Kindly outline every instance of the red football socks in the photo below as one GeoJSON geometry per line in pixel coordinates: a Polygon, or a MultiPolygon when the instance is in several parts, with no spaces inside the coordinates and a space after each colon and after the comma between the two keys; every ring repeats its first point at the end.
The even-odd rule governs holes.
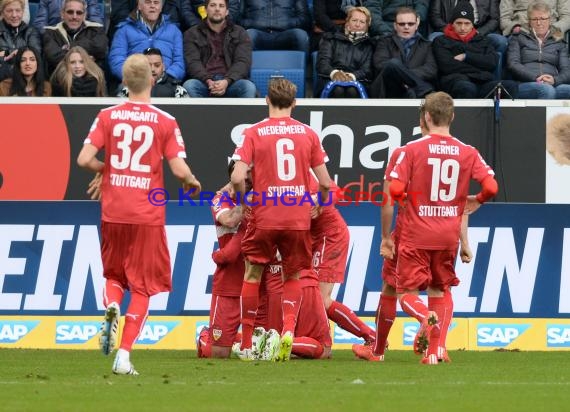
{"type": "Polygon", "coordinates": [[[409,315],[415,318],[421,323],[429,317],[429,311],[421,299],[417,295],[411,294],[403,294],[400,298],[400,303],[403,310],[409,315]]]}
{"type": "Polygon", "coordinates": [[[120,348],[130,352],[131,348],[141,332],[147,317],[150,297],[135,293],[131,293],[131,299],[125,317],[125,323],[122,335],[120,348]]]}
{"type": "Polygon", "coordinates": [[[358,317],[353,311],[343,304],[334,300],[327,310],[327,317],[343,329],[351,333],[356,336],[364,339],[368,342],[375,340],[375,332],[361,320],[358,317]]]}
{"type": "Polygon", "coordinates": [[[259,290],[260,282],[252,282],[244,281],[243,283],[241,295],[241,315],[242,333],[241,350],[252,347],[252,336],[259,303],[259,290]]]}
{"type": "Polygon", "coordinates": [[[386,344],[389,333],[396,317],[397,296],[389,296],[382,294],[380,298],[379,305],[377,312],[376,323],[376,339],[375,348],[373,348],[373,353],[379,355],[384,355],[386,344]]]}
{"type": "Polygon", "coordinates": [[[105,286],[103,292],[103,303],[106,308],[110,303],[115,302],[121,305],[124,295],[125,291],[123,287],[118,282],[114,280],[106,279],[105,286]]]}
{"type": "Polygon", "coordinates": [[[294,278],[287,278],[283,284],[282,302],[283,316],[283,327],[282,334],[288,331],[294,334],[296,325],[297,318],[302,298],[302,291],[299,280],[294,278]]]}

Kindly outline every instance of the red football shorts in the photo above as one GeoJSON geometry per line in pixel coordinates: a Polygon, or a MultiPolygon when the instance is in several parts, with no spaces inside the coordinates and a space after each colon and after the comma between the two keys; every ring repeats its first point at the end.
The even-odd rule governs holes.
{"type": "Polygon", "coordinates": [[[457,249],[451,250],[432,250],[418,249],[405,245],[401,244],[398,251],[397,272],[398,274],[397,293],[403,293],[408,290],[424,290],[429,286],[443,291],[447,289],[451,286],[458,286],[459,280],[456,276],[454,266],[457,253],[457,249]]]}
{"type": "Polygon", "coordinates": [[[320,282],[335,283],[343,283],[344,280],[350,237],[348,229],[346,225],[332,227],[324,236],[312,236],[313,265],[318,274],[320,282]]]}
{"type": "Polygon", "coordinates": [[[332,347],[332,341],[330,333],[330,328],[324,304],[322,298],[320,290],[318,286],[307,286],[302,288],[302,300],[300,308],[295,332],[295,336],[299,336],[310,337],[316,340],[324,346],[328,347],[332,347]]]}
{"type": "Polygon", "coordinates": [[[163,226],[155,226],[101,222],[101,229],[102,238],[101,247],[101,253],[105,278],[115,280],[128,290],[147,296],[151,296],[161,292],[170,292],[172,288],[170,258],[167,246],[165,230],[163,226]]]}
{"type": "Polygon", "coordinates": [[[242,253],[250,263],[260,265],[265,265],[272,261],[275,255],[275,247],[277,247],[281,255],[282,259],[281,263],[284,276],[290,276],[304,269],[309,269],[311,266],[311,240],[309,231],[299,230],[267,229],[259,229],[252,226],[254,225],[249,225],[242,241],[242,253]]]}
{"type": "Polygon", "coordinates": [[[240,297],[231,297],[219,296],[214,294],[211,301],[209,338],[213,346],[227,347],[231,347],[235,341],[236,334],[239,328],[241,319],[241,312],[240,297]]]}

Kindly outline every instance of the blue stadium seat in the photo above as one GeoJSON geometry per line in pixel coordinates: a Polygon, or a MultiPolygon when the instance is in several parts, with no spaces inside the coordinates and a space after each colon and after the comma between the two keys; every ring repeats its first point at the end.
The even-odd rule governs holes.
{"type": "Polygon", "coordinates": [[[33,2],[29,2],[30,20],[30,26],[33,23],[38,11],[39,7],[39,3],[33,2]]]}
{"type": "Polygon", "coordinates": [[[260,50],[252,52],[252,64],[250,76],[252,82],[256,85],[258,93],[261,97],[265,97],[267,93],[268,83],[271,78],[278,77],[284,77],[296,84],[297,88],[297,98],[301,98],[305,96],[305,82],[306,56],[304,52],[299,51],[277,50],[260,50]]]}

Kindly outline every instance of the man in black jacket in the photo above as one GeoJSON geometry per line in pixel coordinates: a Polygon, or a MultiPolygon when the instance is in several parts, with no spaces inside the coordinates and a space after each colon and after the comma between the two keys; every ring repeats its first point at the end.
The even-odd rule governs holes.
{"type": "MultiPolygon", "coordinates": [[[[156,48],[148,48],[142,53],[147,56],[151,69],[152,76],[154,80],[154,84],[151,90],[151,97],[180,98],[188,98],[189,96],[187,92],[175,78],[166,73],[160,49],[156,48]]],[[[118,96],[121,97],[128,97],[129,93],[128,88],[125,86],[120,89],[118,96]]]]}
{"type": "Polygon", "coordinates": [[[256,94],[256,87],[248,78],[251,67],[252,57],[252,50],[251,41],[244,28],[235,24],[227,17],[229,13],[228,8],[228,0],[206,0],[206,19],[199,24],[189,29],[184,35],[184,55],[188,80],[183,85],[191,97],[233,97],[254,98],[256,94]]]}
{"type": "MultiPolygon", "coordinates": [[[[486,37],[479,35],[473,25],[474,19],[473,6],[467,1],[460,1],[454,9],[449,23],[444,29],[444,35],[436,38],[433,42],[433,51],[439,70],[440,89],[455,98],[483,98],[490,94],[500,81],[494,79],[494,72],[497,66],[499,57],[490,41],[486,37]]],[[[514,98],[517,93],[517,84],[513,81],[503,80],[502,85],[514,98]]]]}
{"type": "Polygon", "coordinates": [[[431,44],[418,33],[419,17],[414,9],[402,6],[396,13],[394,25],[394,31],[391,36],[382,38],[377,45],[373,57],[373,65],[379,72],[371,87],[371,97],[385,98],[420,98],[434,90],[433,84],[437,76],[437,67],[434,57],[431,44]]]}

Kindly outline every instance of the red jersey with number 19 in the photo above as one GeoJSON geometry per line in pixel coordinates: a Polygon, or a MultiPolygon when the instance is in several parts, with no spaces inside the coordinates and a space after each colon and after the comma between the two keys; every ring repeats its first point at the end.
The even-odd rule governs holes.
{"type": "Polygon", "coordinates": [[[400,242],[414,246],[420,249],[435,250],[449,250],[457,248],[461,221],[469,188],[470,178],[480,182],[488,176],[493,176],[494,172],[485,162],[475,148],[462,142],[451,136],[428,135],[406,145],[390,175],[391,179],[396,179],[407,185],[407,197],[406,206],[403,211],[404,219],[400,242]]]}
{"type": "Polygon", "coordinates": [[[125,103],[101,110],[91,127],[90,132],[84,143],[90,143],[100,150],[105,149],[105,164],[101,186],[103,195],[101,199],[102,209],[102,221],[117,223],[152,225],[165,225],[165,208],[153,205],[149,200],[149,193],[152,189],[164,187],[162,158],[169,160],[177,157],[186,158],[185,145],[178,125],[174,117],[150,104],[131,102],[125,103]]]}
{"type": "Polygon", "coordinates": [[[289,117],[265,119],[245,130],[243,143],[235,149],[233,159],[252,165],[252,176],[254,196],[253,203],[253,212],[257,228],[269,229],[309,230],[310,226],[310,209],[312,205],[310,189],[310,169],[323,164],[328,160],[317,135],[310,127],[289,117]]]}

